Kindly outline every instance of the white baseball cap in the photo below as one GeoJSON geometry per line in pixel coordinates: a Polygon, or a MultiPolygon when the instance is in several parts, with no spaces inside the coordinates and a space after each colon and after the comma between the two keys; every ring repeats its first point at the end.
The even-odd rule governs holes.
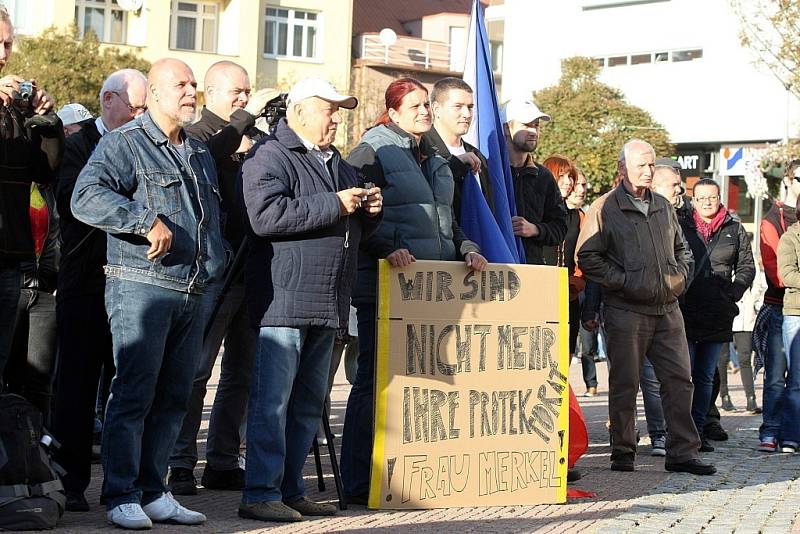
{"type": "Polygon", "coordinates": [[[549,121],[551,120],[551,116],[542,112],[534,102],[530,99],[511,99],[506,105],[501,114],[501,118],[503,122],[507,123],[514,120],[524,124],[528,124],[538,119],[549,121]]]}
{"type": "Polygon", "coordinates": [[[317,97],[327,101],[335,103],[346,109],[352,109],[356,107],[358,103],[357,99],[352,96],[340,94],[330,82],[319,78],[307,78],[298,82],[293,86],[288,94],[288,103],[292,104],[311,97],[317,97]]]}
{"type": "Polygon", "coordinates": [[[57,113],[64,126],[72,125],[93,118],[90,112],[82,105],[78,103],[67,103],[57,113]]]}

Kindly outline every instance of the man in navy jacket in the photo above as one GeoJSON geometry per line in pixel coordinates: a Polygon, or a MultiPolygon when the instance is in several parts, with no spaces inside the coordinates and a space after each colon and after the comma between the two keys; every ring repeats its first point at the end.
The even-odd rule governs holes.
{"type": "Polygon", "coordinates": [[[247,467],[240,516],[265,521],[299,521],[304,516],[334,515],[337,509],[331,505],[312,502],[305,495],[302,468],[319,423],[327,390],[328,373],[336,329],[346,327],[349,314],[349,299],[355,276],[359,242],[376,228],[383,201],[378,187],[365,188],[355,169],[345,162],[332,144],[342,118],[338,108],[353,109],[358,103],[354,97],[339,94],[331,84],[321,79],[306,79],[294,85],[288,96],[287,118],[281,120],[273,134],[261,140],[249,154],[242,167],[239,197],[244,209],[250,244],[244,271],[250,317],[258,331],[247,424],[247,467]]]}

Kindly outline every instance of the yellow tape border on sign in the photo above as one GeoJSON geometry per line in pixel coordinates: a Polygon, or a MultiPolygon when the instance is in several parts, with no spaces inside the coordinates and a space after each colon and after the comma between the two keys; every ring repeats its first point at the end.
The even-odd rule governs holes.
{"type": "Polygon", "coordinates": [[[388,394],[389,364],[388,359],[390,343],[389,313],[390,307],[390,266],[386,260],[379,260],[378,275],[377,343],[375,378],[375,398],[374,437],[371,470],[371,479],[368,505],[370,509],[379,509],[383,485],[383,470],[385,451],[385,436],[387,414],[388,394]]]}
{"type": "MultiPolygon", "coordinates": [[[[559,353],[560,357],[559,368],[563,370],[565,375],[569,375],[570,354],[569,349],[570,334],[569,315],[569,282],[568,269],[561,267],[559,281],[559,318],[560,342],[559,353]]],[[[569,443],[569,407],[570,399],[568,385],[561,394],[561,407],[558,424],[558,428],[564,431],[564,446],[562,452],[564,461],[558,463],[558,475],[562,483],[558,489],[557,502],[562,503],[566,502],[569,443]]]]}

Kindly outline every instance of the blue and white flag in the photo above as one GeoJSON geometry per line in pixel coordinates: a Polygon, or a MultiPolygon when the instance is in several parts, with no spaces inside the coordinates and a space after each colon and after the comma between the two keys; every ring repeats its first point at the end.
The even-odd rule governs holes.
{"type": "Polygon", "coordinates": [[[516,215],[516,207],[511,169],[509,162],[503,126],[500,118],[498,102],[493,74],[490,47],[482,10],[479,0],[473,0],[463,79],[472,88],[474,96],[474,115],[472,124],[464,140],[477,147],[487,159],[490,180],[493,187],[494,217],[486,217],[486,211],[479,208],[481,202],[487,204],[478,187],[467,187],[467,183],[475,178],[466,177],[462,196],[462,227],[467,237],[478,243],[488,261],[507,263],[527,263],[521,239],[514,235],[511,218],[516,215]],[[493,257],[501,247],[480,241],[484,234],[501,236],[507,252],[493,257]],[[475,220],[480,227],[496,225],[497,229],[484,229],[479,233],[468,222],[475,220]]]}

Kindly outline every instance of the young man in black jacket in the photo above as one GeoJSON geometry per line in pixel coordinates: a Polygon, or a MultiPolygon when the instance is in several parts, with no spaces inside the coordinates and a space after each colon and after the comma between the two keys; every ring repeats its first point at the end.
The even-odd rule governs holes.
{"type": "Polygon", "coordinates": [[[550,121],[550,116],[544,113],[531,100],[511,99],[503,110],[507,131],[509,159],[513,176],[517,215],[511,219],[515,235],[521,236],[525,250],[527,263],[540,265],[544,263],[542,250],[542,246],[555,246],[562,242],[567,231],[566,208],[553,175],[546,167],[536,164],[532,156],[538,145],[540,121],[550,121]]]}
{"type": "Polygon", "coordinates": [[[461,222],[461,197],[465,179],[470,172],[478,180],[482,192],[490,209],[494,214],[493,189],[485,157],[476,147],[466,142],[461,138],[467,133],[474,118],[474,101],[472,88],[460,78],[448,77],[437,81],[431,93],[431,109],[433,116],[433,127],[423,136],[438,153],[447,160],[454,179],[453,213],[456,221],[461,222]]]}
{"type": "MultiPolygon", "coordinates": [[[[208,489],[241,490],[244,483],[244,470],[239,466],[240,429],[248,399],[251,371],[256,339],[255,331],[251,329],[246,314],[244,280],[240,271],[229,274],[234,280],[226,294],[218,296],[222,301],[205,338],[186,415],[171,457],[169,483],[174,495],[189,495],[197,493],[194,469],[198,460],[197,437],[201,422],[207,384],[224,338],[225,344],[221,375],[210,418],[206,452],[206,464],[201,484],[208,489]]],[[[221,61],[212,65],[205,74],[204,87],[206,102],[200,120],[185,129],[188,134],[206,143],[215,161],[222,200],[222,226],[224,236],[235,252],[244,242],[243,222],[236,208],[236,179],[248,151],[265,133],[255,128],[255,121],[268,102],[280,94],[275,90],[263,89],[251,95],[250,80],[245,69],[232,61],[221,61]]],[[[210,297],[207,304],[214,306],[217,300],[210,297]]]]}
{"type": "MultiPolygon", "coordinates": [[[[6,74],[0,80],[0,161],[0,387],[3,380],[3,371],[9,355],[21,285],[20,261],[33,259],[34,250],[29,217],[30,182],[48,183],[53,179],[63,151],[63,128],[60,120],[53,110],[53,101],[42,88],[25,83],[25,79],[13,74],[6,74]]],[[[14,28],[7,10],[0,5],[0,74],[11,57],[14,37],[14,28]]]]}
{"type": "Polygon", "coordinates": [[[111,333],[105,306],[106,233],[77,220],[71,211],[70,202],[77,179],[103,135],[145,112],[146,77],[135,69],[123,69],[113,73],[105,80],[100,92],[101,116],[87,123],[77,132],[67,137],[62,164],[59,169],[56,187],[56,198],[61,236],[61,256],[56,297],[57,341],[60,362],[56,374],[56,396],[53,433],[62,446],[56,453],[57,462],[68,472],[62,479],[66,492],[66,510],[71,511],[88,511],[90,506],[83,495],[90,482],[92,441],[94,424],[96,396],[101,370],[105,366],[106,375],[110,376],[114,368],[111,333]]]}

